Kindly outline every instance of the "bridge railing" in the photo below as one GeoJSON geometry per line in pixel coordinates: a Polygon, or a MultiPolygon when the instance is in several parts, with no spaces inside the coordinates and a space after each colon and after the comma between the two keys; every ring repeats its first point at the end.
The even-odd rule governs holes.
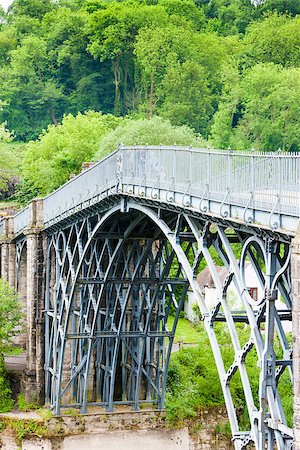
{"type": "MultiPolygon", "coordinates": [[[[117,150],[49,195],[44,200],[44,223],[48,226],[72,214],[100,201],[102,197],[118,192],[129,193],[128,185],[149,187],[153,189],[164,189],[168,191],[177,192],[207,200],[261,210],[300,217],[300,158],[297,154],[248,152],[222,151],[187,147],[169,146],[120,146],[117,150]]],[[[15,234],[25,228],[29,220],[29,209],[26,208],[14,216],[15,234]]]]}
{"type": "Polygon", "coordinates": [[[100,200],[102,193],[107,191],[118,183],[117,174],[117,163],[119,152],[118,150],[113,153],[87,170],[65,184],[44,199],[44,222],[48,226],[58,218],[80,210],[100,200]]]}
{"type": "Polygon", "coordinates": [[[226,196],[226,202],[245,206],[249,203],[252,207],[299,216],[300,210],[300,156],[292,154],[219,151],[206,149],[196,149],[180,147],[124,147],[122,169],[123,181],[128,183],[131,179],[142,185],[162,187],[214,200],[222,201],[226,196]]]}

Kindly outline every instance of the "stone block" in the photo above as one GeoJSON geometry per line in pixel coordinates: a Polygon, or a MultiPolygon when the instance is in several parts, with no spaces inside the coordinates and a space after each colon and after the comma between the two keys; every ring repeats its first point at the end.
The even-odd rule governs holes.
{"type": "Polygon", "coordinates": [[[24,439],[22,443],[22,450],[52,450],[52,444],[50,440],[46,439],[33,439],[27,440],[29,439],[24,439]]]}

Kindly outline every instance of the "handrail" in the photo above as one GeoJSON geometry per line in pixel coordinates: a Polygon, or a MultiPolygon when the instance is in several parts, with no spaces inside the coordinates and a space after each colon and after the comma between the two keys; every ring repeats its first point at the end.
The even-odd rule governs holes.
{"type": "MultiPolygon", "coordinates": [[[[251,201],[251,210],[260,209],[268,212],[273,216],[284,214],[296,217],[300,217],[300,155],[296,153],[266,152],[221,150],[175,146],[120,146],[115,151],[54,191],[43,199],[44,207],[44,222],[47,227],[64,216],[69,215],[101,200],[103,196],[115,195],[119,191],[126,195],[146,196],[146,188],[152,188],[149,196],[153,201],[153,189],[158,192],[165,189],[170,194],[170,185],[172,189],[172,199],[178,193],[182,193],[181,206],[190,207],[192,197],[197,197],[200,201],[200,211],[209,211],[208,204],[212,201],[217,201],[224,207],[224,199],[226,195],[226,205],[242,206],[247,209],[251,201]],[[189,200],[187,205],[186,199],[188,194],[189,200]]],[[[21,232],[29,218],[28,207],[14,215],[15,233],[21,232]]]]}

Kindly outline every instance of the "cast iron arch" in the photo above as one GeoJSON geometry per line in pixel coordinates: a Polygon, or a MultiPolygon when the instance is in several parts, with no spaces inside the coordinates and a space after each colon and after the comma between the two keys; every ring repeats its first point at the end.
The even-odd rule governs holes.
{"type": "MultiPolygon", "coordinates": [[[[291,352],[281,320],[290,320],[290,283],[289,268],[290,254],[287,243],[282,244],[278,241],[265,237],[255,238],[256,245],[261,247],[265,257],[266,275],[262,273],[256,260],[255,266],[259,277],[264,280],[264,298],[261,305],[254,305],[247,289],[242,266],[237,261],[224,226],[216,222],[212,231],[210,222],[202,222],[179,211],[171,227],[163,218],[160,210],[141,205],[130,200],[125,207],[122,201],[99,219],[92,229],[91,225],[83,248],[77,244],[79,258],[76,272],[69,271],[69,278],[73,277],[71,285],[71,291],[65,304],[67,318],[63,325],[63,330],[56,331],[60,336],[60,345],[49,347],[50,353],[59,355],[58,368],[53,375],[52,404],[59,414],[62,395],[66,392],[66,388],[62,389],[62,378],[64,363],[64,353],[67,339],[71,306],[74,299],[76,282],[79,278],[84,260],[96,235],[114,215],[135,211],[141,214],[128,227],[124,234],[112,248],[111,259],[107,267],[102,286],[103,292],[114,263],[128,237],[137,224],[148,218],[163,234],[165,240],[171,248],[181,268],[182,281],[187,280],[196,297],[210,341],[220,378],[236,448],[244,448],[253,441],[257,449],[263,449],[267,441],[270,446],[276,441],[277,447],[281,449],[291,448],[292,433],[287,424],[276,384],[287,367],[291,375],[291,352]],[[230,391],[230,382],[237,371],[239,372],[245,395],[250,421],[250,429],[245,432],[239,430],[238,419],[230,391]],[[226,299],[228,286],[234,283],[245,312],[238,319],[250,325],[251,334],[248,341],[242,347],[235,324],[235,318],[226,299]],[[216,301],[213,310],[207,306],[196,279],[199,262],[204,259],[209,268],[217,291],[216,301]],[[230,369],[225,369],[220,348],[213,325],[222,319],[228,326],[235,357],[230,369]],[[255,404],[246,366],[247,356],[255,347],[261,367],[259,405],[255,404]],[[228,271],[228,275],[222,283],[219,277],[210,250],[211,245],[215,248],[228,271]],[[274,329],[275,327],[282,347],[283,357],[279,362],[274,351],[274,329]],[[275,294],[277,288],[285,301],[286,308],[284,312],[278,311],[275,304],[275,294]],[[188,261],[189,251],[194,251],[192,264],[188,261]],[[260,325],[265,321],[267,325],[266,331],[262,332],[260,325]],[[285,246],[284,252],[280,248],[280,244],[285,246]],[[193,244],[189,245],[188,240],[192,240],[193,244]],[[184,249],[183,242],[187,243],[184,249]]],[[[83,390],[81,405],[83,413],[87,408],[89,366],[91,362],[92,340],[87,337],[88,349],[84,362],[79,363],[80,371],[85,364],[84,382],[80,385],[83,390]]],[[[247,252],[250,260],[255,261],[255,254],[248,247],[254,236],[237,230],[235,236],[243,249],[243,260],[247,252]]],[[[113,405],[113,388],[115,373],[111,379],[107,405],[110,410],[113,405]]],[[[165,370],[160,396],[159,406],[163,407],[166,376],[165,370]]],[[[95,328],[100,302],[98,302],[95,310],[92,334],[95,328]]],[[[116,367],[117,347],[114,347],[113,371],[116,367]]],[[[134,407],[138,406],[138,381],[136,388],[134,407]]],[[[141,262],[133,270],[138,273],[141,262]]],[[[88,218],[84,226],[89,227],[88,218]]],[[[185,293],[180,300],[182,305],[185,293]]],[[[127,291],[128,300],[131,290],[127,291]]],[[[178,317],[180,304],[176,312],[178,317]]],[[[49,367],[48,372],[54,369],[49,367]]],[[[169,344],[168,357],[170,352],[169,344]]]]}

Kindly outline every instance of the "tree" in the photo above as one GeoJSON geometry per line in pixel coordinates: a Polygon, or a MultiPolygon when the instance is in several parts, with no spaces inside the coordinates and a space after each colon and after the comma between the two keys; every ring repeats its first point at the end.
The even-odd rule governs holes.
{"type": "Polygon", "coordinates": [[[154,24],[166,24],[168,19],[168,15],[163,7],[158,5],[148,5],[142,4],[136,1],[124,1],[101,4],[101,7],[90,15],[89,24],[89,32],[91,44],[87,48],[93,56],[103,62],[103,61],[110,60],[112,69],[115,89],[115,94],[114,111],[115,115],[120,115],[124,110],[124,101],[130,94],[130,90],[134,82],[133,48],[136,36],[140,28],[154,24]]]}
{"type": "Polygon", "coordinates": [[[134,46],[134,52],[136,56],[136,68],[138,72],[138,76],[140,83],[140,88],[144,95],[146,104],[147,114],[151,118],[155,111],[156,105],[159,100],[158,95],[159,86],[160,86],[168,68],[173,66],[179,60],[184,60],[187,56],[186,46],[191,38],[191,33],[182,27],[171,25],[165,27],[161,27],[145,28],[141,29],[136,38],[134,46]]]}
{"type": "Polygon", "coordinates": [[[246,51],[250,64],[257,63],[265,63],[272,62],[277,64],[281,64],[285,66],[299,66],[300,54],[300,15],[293,18],[285,15],[280,15],[275,13],[261,21],[254,22],[249,26],[245,37],[246,51]]]}
{"type": "Polygon", "coordinates": [[[194,61],[187,61],[182,64],[177,63],[169,67],[163,80],[161,88],[164,94],[164,101],[160,109],[160,113],[167,118],[175,125],[188,125],[198,132],[200,132],[206,135],[213,112],[213,97],[210,88],[206,70],[203,66],[194,61]]]}
{"type": "Polygon", "coordinates": [[[241,77],[238,69],[237,62],[233,59],[231,59],[226,66],[223,71],[220,78],[222,82],[222,94],[218,106],[218,110],[214,113],[213,121],[210,132],[211,134],[210,139],[210,143],[217,148],[222,149],[226,149],[230,146],[230,142],[232,130],[236,124],[241,113],[240,102],[240,92],[239,85],[241,77]]]}
{"type": "Polygon", "coordinates": [[[19,174],[19,162],[20,152],[18,152],[19,148],[12,143],[14,138],[13,134],[9,132],[6,127],[6,123],[2,123],[0,126],[0,196],[5,195],[9,188],[9,183],[11,183],[14,177],[19,174]]]}
{"type": "Polygon", "coordinates": [[[229,60],[239,54],[241,46],[236,37],[222,37],[218,36],[214,33],[193,33],[189,42],[189,46],[181,63],[176,63],[168,67],[162,82],[161,89],[161,108],[158,110],[175,125],[185,124],[191,126],[205,137],[209,134],[213,115],[217,108],[220,99],[222,86],[221,79],[221,75],[224,69],[226,70],[229,64],[229,60]]]}
{"type": "Polygon", "coordinates": [[[52,9],[57,7],[57,2],[50,0],[14,0],[12,4],[9,8],[9,12],[13,14],[18,16],[23,15],[29,16],[35,18],[41,19],[47,12],[52,10],[52,9]]]}
{"type": "Polygon", "coordinates": [[[191,145],[195,147],[202,147],[206,144],[202,137],[189,128],[185,126],[176,127],[171,125],[169,121],[156,116],[150,119],[126,119],[121,122],[119,126],[104,137],[101,142],[100,147],[94,158],[99,160],[116,149],[120,143],[127,145],[177,145],[191,145]]]}
{"type": "Polygon", "coordinates": [[[4,357],[11,352],[12,346],[12,339],[20,330],[20,324],[22,316],[21,311],[21,306],[17,295],[9,285],[9,284],[0,279],[0,411],[5,412],[11,410],[13,406],[12,394],[7,381],[4,363],[4,357]]]}
{"type": "Polygon", "coordinates": [[[158,4],[164,7],[169,16],[173,18],[175,24],[177,20],[175,16],[180,17],[179,24],[183,24],[182,23],[183,18],[188,23],[192,25],[195,30],[200,30],[205,28],[207,20],[204,13],[202,8],[199,8],[193,0],[159,0],[158,4]]]}
{"type": "Polygon", "coordinates": [[[9,60],[10,56],[10,52],[16,47],[16,43],[17,43],[15,35],[15,30],[11,28],[6,28],[8,29],[1,30],[0,33],[0,67],[6,65],[9,60]]]}
{"type": "Polygon", "coordinates": [[[290,0],[270,0],[263,2],[258,6],[254,6],[250,0],[213,0],[209,1],[201,0],[197,0],[197,3],[204,3],[203,7],[205,14],[208,19],[208,28],[224,35],[245,33],[247,27],[250,23],[261,20],[266,15],[275,12],[282,14],[296,15],[300,13],[300,4],[298,1],[290,0]]]}
{"type": "MultiPolygon", "coordinates": [[[[9,128],[13,130],[19,139],[26,139],[33,128],[40,133],[43,126],[46,126],[50,119],[57,126],[58,120],[61,116],[64,105],[64,95],[59,85],[48,76],[47,57],[46,44],[44,40],[38,37],[30,35],[23,40],[21,45],[16,49],[11,51],[11,59],[10,66],[1,69],[0,74],[0,78],[2,86],[0,97],[5,103],[1,112],[2,120],[7,121],[9,128]]],[[[36,137],[32,132],[31,137],[36,137]]]]}
{"type": "Polygon", "coordinates": [[[299,126],[300,104],[300,68],[287,68],[271,63],[266,64],[258,64],[246,71],[242,79],[234,85],[224,101],[220,106],[219,111],[216,115],[212,134],[214,143],[219,141],[224,143],[224,129],[226,134],[228,143],[232,148],[241,149],[249,149],[253,147],[258,150],[276,150],[280,148],[286,151],[299,150],[300,133],[299,126]],[[228,119],[230,114],[233,118],[231,125],[232,129],[228,134],[228,119]],[[226,110],[229,115],[223,114],[226,110]]]}
{"type": "Polygon", "coordinates": [[[80,113],[75,117],[70,114],[64,117],[61,124],[57,126],[51,125],[41,134],[38,140],[29,142],[25,147],[24,158],[22,165],[22,174],[26,183],[21,186],[23,192],[20,193],[20,199],[23,193],[28,201],[28,191],[31,191],[33,196],[38,195],[44,195],[50,192],[68,180],[71,173],[77,174],[81,169],[82,162],[86,161],[90,161],[93,156],[99,147],[102,137],[117,126],[122,120],[111,115],[103,115],[97,112],[89,111],[84,114],[80,113]]]}

